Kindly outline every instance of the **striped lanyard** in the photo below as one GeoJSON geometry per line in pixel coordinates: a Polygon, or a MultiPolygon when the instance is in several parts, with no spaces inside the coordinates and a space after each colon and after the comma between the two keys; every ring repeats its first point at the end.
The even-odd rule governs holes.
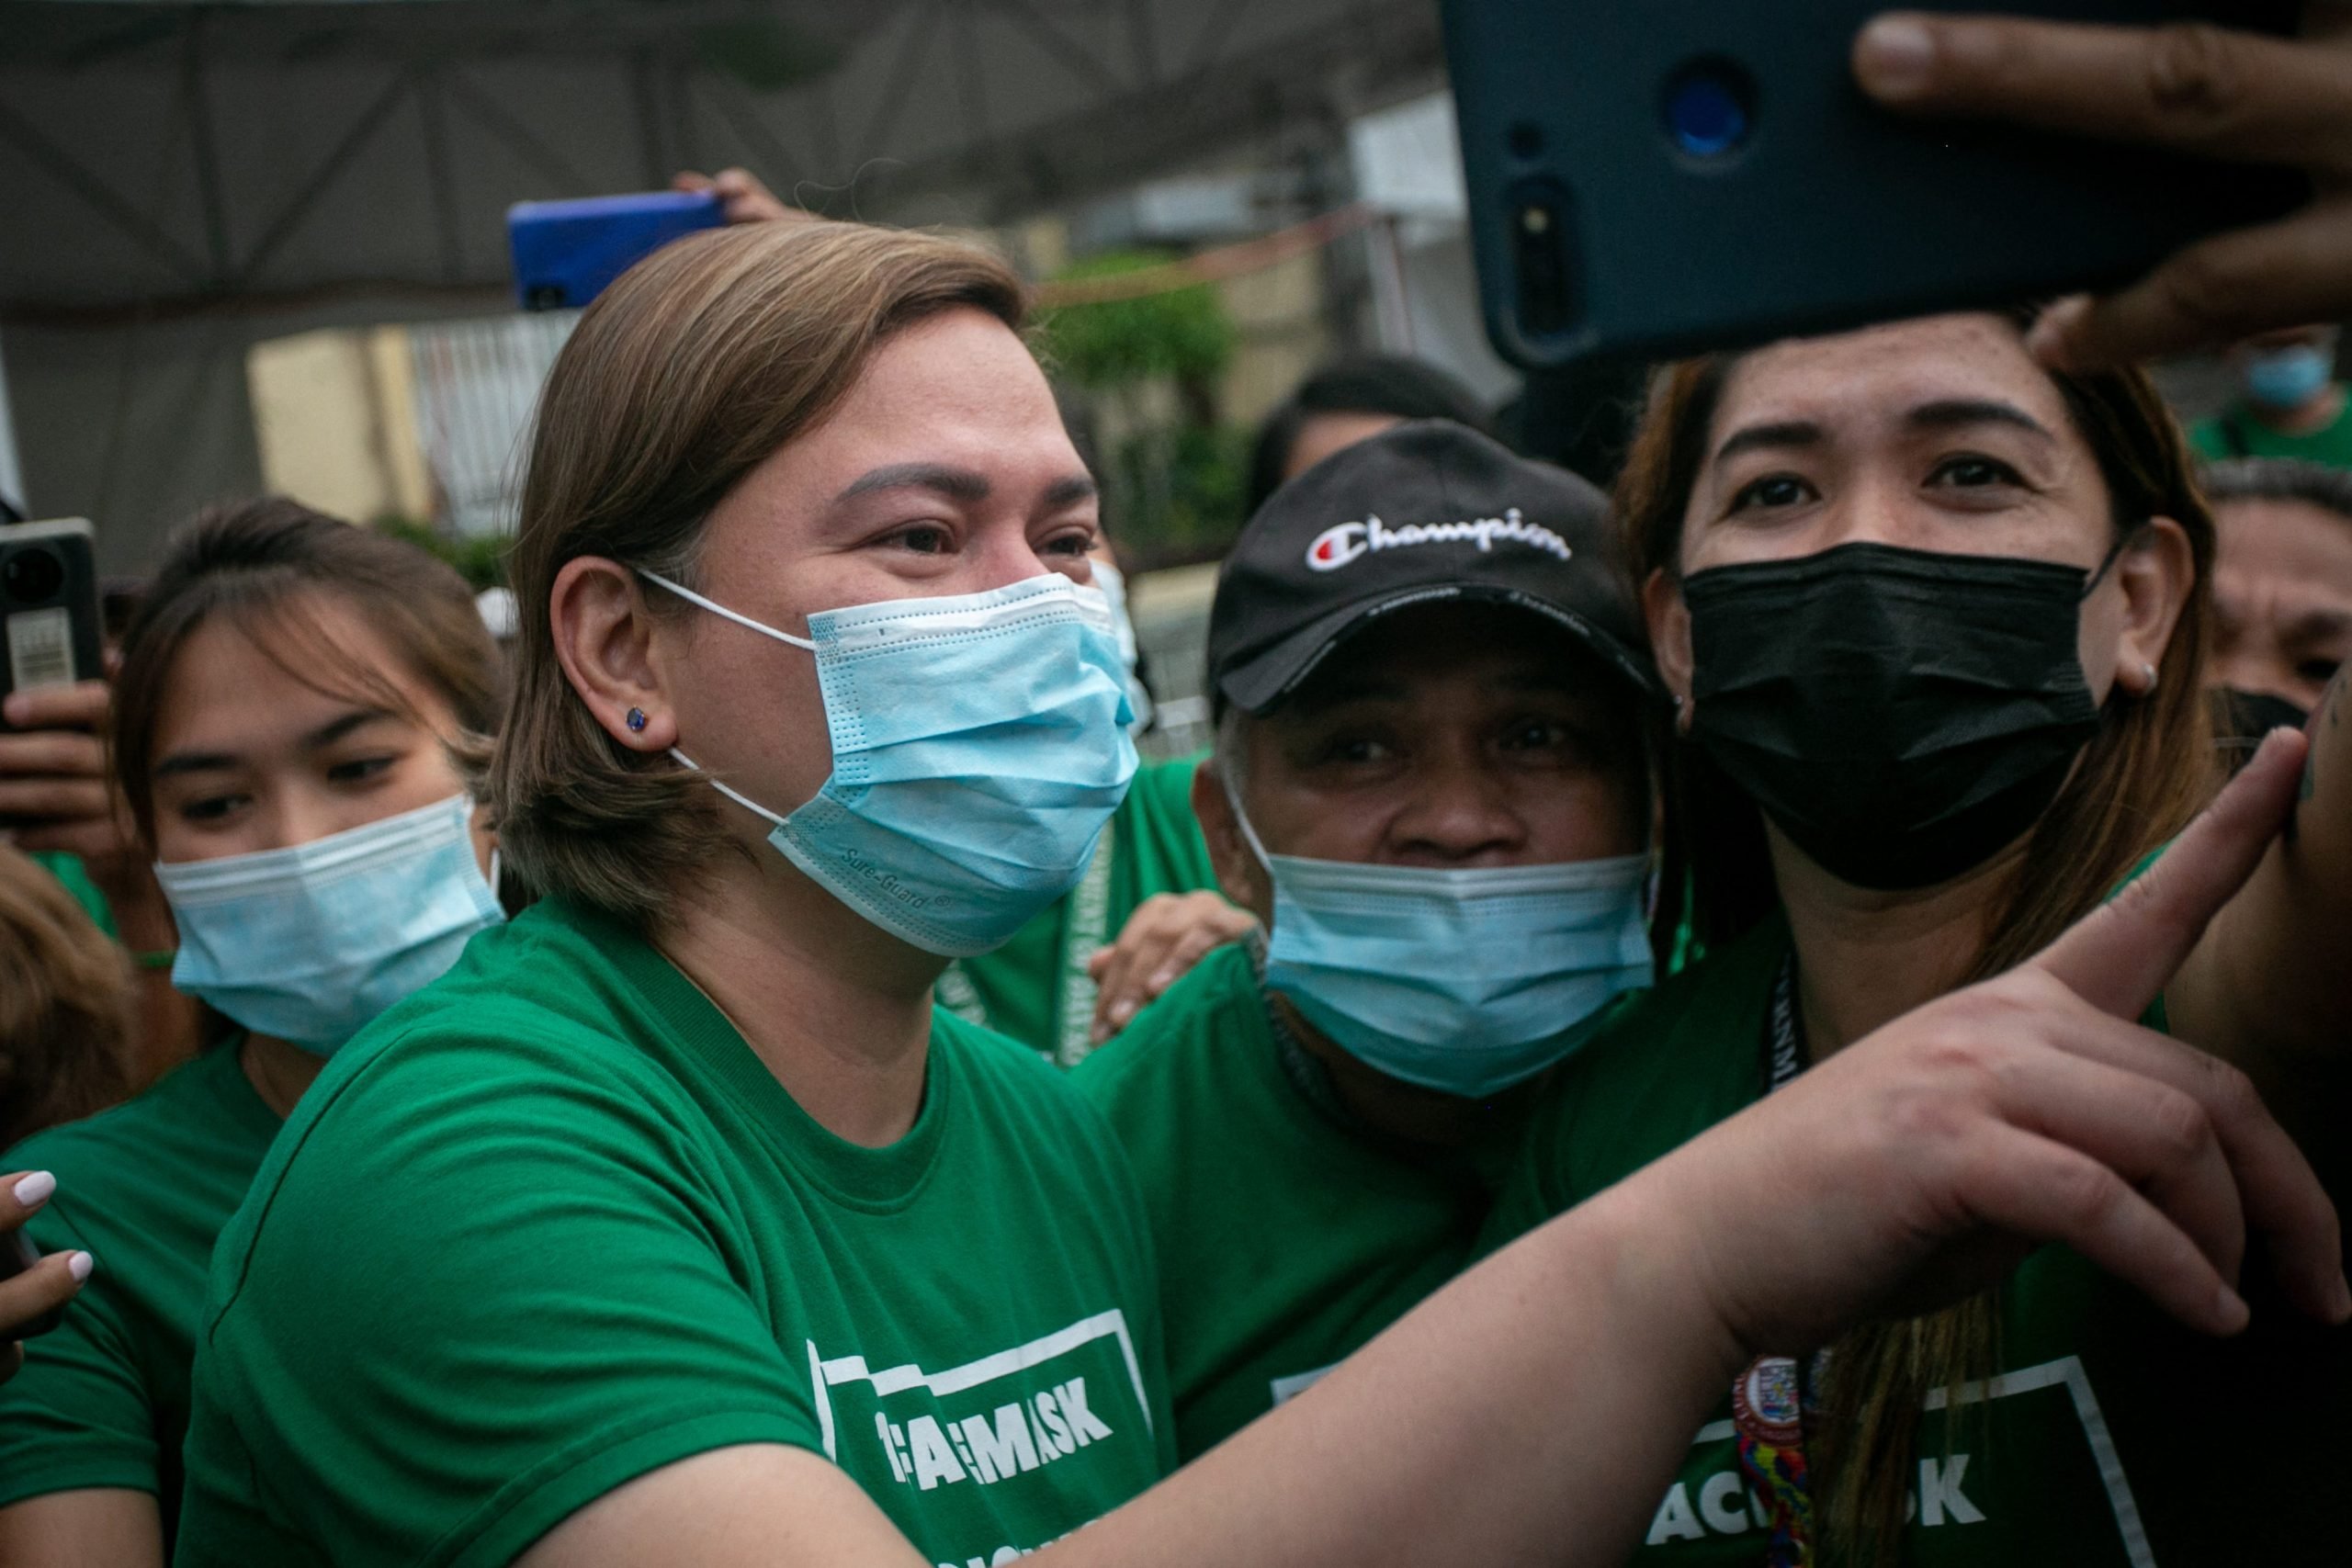
{"type": "MultiPolygon", "coordinates": [[[[1763,1561],[1768,1568],[1812,1568],[1815,1539],[1805,1441],[1805,1421],[1816,1413],[1812,1376],[1792,1358],[1769,1356],[1758,1359],[1739,1376],[1733,1388],[1733,1421],[1741,1472],[1768,1520],[1770,1532],[1763,1561]]],[[[1804,1052],[1794,1007],[1794,953],[1782,964],[1773,987],[1763,1043],[1767,1094],[1781,1089],[1802,1071],[1804,1052]]]]}

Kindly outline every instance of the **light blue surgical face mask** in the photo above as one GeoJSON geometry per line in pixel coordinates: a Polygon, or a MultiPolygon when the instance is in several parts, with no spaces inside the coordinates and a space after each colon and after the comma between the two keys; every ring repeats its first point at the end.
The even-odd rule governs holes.
{"type": "Polygon", "coordinates": [[[320,1055],[331,1055],[384,1010],[449,969],[473,933],[504,919],[503,911],[480,864],[470,829],[475,803],[463,795],[296,846],[202,861],[156,864],[153,868],[177,923],[180,945],[171,976],[175,988],[199,998],[252,1032],[279,1038],[320,1055]]]}
{"type": "Polygon", "coordinates": [[[1640,855],[1549,864],[1442,869],[1325,861],[1267,853],[1237,803],[1236,820],[1271,878],[1274,897],[1263,979],[1314,1027],[1369,1066],[1404,1082],[1468,1099],[1488,1099],[1561,1061],[1587,1040],[1606,1007],[1624,991],[1648,987],[1654,976],[1645,910],[1649,862],[1640,855]]]}
{"type": "Polygon", "coordinates": [[[1139,644],[1130,614],[1123,571],[1098,558],[1091,562],[1093,578],[1108,600],[1114,636],[1125,674],[1127,694],[1134,715],[1129,725],[1130,734],[1141,735],[1150,725],[1153,709],[1151,695],[1138,675],[1139,644]]]}
{"type": "Polygon", "coordinates": [[[808,639],[761,624],[650,572],[648,579],[703,608],[781,642],[814,651],[831,747],[832,773],[816,796],[784,817],[713,778],[714,788],[775,824],[770,843],[862,918],[922,950],[948,957],[989,952],[1078,884],[1137,765],[1123,671],[1104,595],[1055,572],[974,595],[896,600],[812,614],[808,639]]]}
{"type": "Polygon", "coordinates": [[[2250,400],[2266,408],[2285,412],[2301,408],[2324,392],[2333,379],[2334,361],[2333,349],[2304,344],[2249,354],[2242,367],[2242,380],[2250,400]]]}

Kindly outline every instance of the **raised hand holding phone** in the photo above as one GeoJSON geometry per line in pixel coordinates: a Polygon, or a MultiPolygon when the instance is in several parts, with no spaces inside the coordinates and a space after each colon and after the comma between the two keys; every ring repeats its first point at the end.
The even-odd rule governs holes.
{"type": "Polygon", "coordinates": [[[2209,346],[2259,332],[2352,317],[2352,6],[2342,0],[2305,0],[2301,38],[2288,40],[2201,25],[2143,28],[2068,25],[2015,17],[1888,13],[1857,35],[1852,62],[1860,85],[1886,107],[1910,115],[1996,120],[2228,162],[2290,165],[2309,174],[2311,201],[2281,220],[2227,232],[2183,248],[2137,282],[2100,298],[2075,297],[2046,312],[2033,341],[2049,364],[2083,368],[2209,346]]]}

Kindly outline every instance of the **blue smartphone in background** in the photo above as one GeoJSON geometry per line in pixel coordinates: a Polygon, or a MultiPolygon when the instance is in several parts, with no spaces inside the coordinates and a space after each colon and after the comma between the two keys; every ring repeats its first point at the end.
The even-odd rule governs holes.
{"type": "MultiPolygon", "coordinates": [[[[1954,309],[2000,306],[2122,283],[2200,236],[2277,218],[2310,194],[2301,175],[2132,150],[2052,133],[1899,118],[1871,103],[1850,78],[1851,40],[1884,0],[1442,0],[1482,300],[1490,335],[1504,356],[1526,367],[1634,362],[1954,309]]],[[[2138,26],[2196,19],[2279,33],[2293,27],[2290,0],[1916,0],[1916,9],[1991,10],[2063,21],[2138,26]]]]}
{"type": "Polygon", "coordinates": [[[507,224],[517,300],[526,310],[583,307],[630,265],[667,243],[693,231],[720,226],[724,221],[720,200],[712,194],[669,191],[640,193],[571,200],[517,203],[507,209],[507,224]]]}

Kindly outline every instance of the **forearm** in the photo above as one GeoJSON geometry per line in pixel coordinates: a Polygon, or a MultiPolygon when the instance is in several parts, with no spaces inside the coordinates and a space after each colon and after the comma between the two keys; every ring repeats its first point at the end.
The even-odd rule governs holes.
{"type": "Polygon", "coordinates": [[[2304,1111],[2330,1102],[2322,1091],[2341,1088],[2352,1061],[2352,987],[2344,978],[2352,963],[2352,666],[2346,666],[2324,692],[2306,729],[2311,744],[2292,816],[2251,880],[2219,918],[2167,996],[2180,1037],[2222,1055],[2249,1073],[2300,1141],[2342,1141],[2346,1134],[2334,1116],[2314,1116],[2310,1126],[2298,1125],[2304,1111]]]}
{"type": "Polygon", "coordinates": [[[1548,1224],[1438,1293],[1306,1393],[1266,1416],[1137,1501],[1038,1556],[1050,1568],[1213,1562],[1308,1568],[1464,1562],[1618,1563],[1633,1547],[1695,1431],[1745,1358],[1713,1310],[1657,1181],[1636,1180],[1548,1224]]]}

